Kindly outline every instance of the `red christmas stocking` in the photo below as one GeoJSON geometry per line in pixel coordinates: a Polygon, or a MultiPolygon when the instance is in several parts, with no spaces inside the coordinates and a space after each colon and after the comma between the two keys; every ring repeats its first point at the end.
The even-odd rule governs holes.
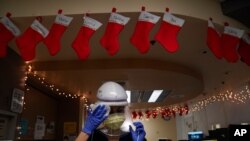
{"type": "Polygon", "coordinates": [[[180,31],[185,21],[184,20],[173,15],[168,12],[167,11],[164,15],[163,20],[160,27],[159,31],[156,34],[154,38],[157,41],[169,52],[174,53],[172,52],[176,52],[179,47],[177,39],[178,32],[180,31]]]}
{"type": "Polygon", "coordinates": [[[36,45],[40,42],[48,35],[48,31],[38,20],[34,20],[31,26],[20,36],[16,39],[16,43],[18,48],[20,52],[21,57],[26,61],[29,61],[35,58],[36,48],[35,50],[36,45]]]}
{"type": "Polygon", "coordinates": [[[80,59],[83,60],[87,59],[90,53],[90,48],[89,41],[91,37],[95,32],[95,31],[103,24],[98,21],[89,17],[84,17],[84,21],[83,25],[78,33],[76,38],[75,39],[72,44],[72,48],[73,48],[80,59]]]}
{"type": "Polygon", "coordinates": [[[158,21],[160,18],[161,17],[152,14],[145,11],[142,11],[137,22],[134,32],[131,38],[130,39],[131,44],[133,44],[138,50],[141,54],[144,54],[148,52],[150,46],[150,42],[149,37],[150,32],[154,26],[158,21]]]}
{"type": "Polygon", "coordinates": [[[16,37],[14,36],[18,36],[20,35],[20,31],[8,17],[2,17],[0,21],[0,57],[5,57],[7,54],[7,46],[10,41],[14,38],[16,37]]]}
{"type": "Polygon", "coordinates": [[[214,23],[213,25],[212,19],[209,19],[208,21],[207,36],[207,44],[209,48],[215,56],[219,59],[223,58],[222,57],[221,42],[221,37],[220,35],[215,28],[214,23]]]}
{"type": "Polygon", "coordinates": [[[222,35],[221,44],[223,57],[229,62],[233,63],[238,61],[239,57],[237,52],[237,48],[241,38],[243,36],[244,32],[244,31],[239,29],[227,26],[225,26],[224,31],[224,33],[222,35]]]}
{"type": "Polygon", "coordinates": [[[120,47],[119,42],[119,35],[121,31],[122,31],[124,27],[128,22],[130,18],[123,16],[119,14],[115,13],[115,9],[114,8],[109,19],[109,21],[104,34],[100,41],[100,43],[107,51],[110,56],[111,56],[115,55],[118,51],[120,47]]]}
{"type": "Polygon", "coordinates": [[[60,13],[62,12],[60,10],[59,13],[56,18],[54,24],[52,26],[48,35],[45,39],[44,42],[47,47],[48,47],[49,53],[53,56],[57,54],[61,47],[60,42],[62,36],[65,31],[73,19],[74,18],[66,16],[60,13]]]}
{"type": "Polygon", "coordinates": [[[241,57],[241,61],[245,63],[249,66],[250,66],[250,35],[245,34],[240,42],[239,49],[238,47],[238,52],[241,57]]]}

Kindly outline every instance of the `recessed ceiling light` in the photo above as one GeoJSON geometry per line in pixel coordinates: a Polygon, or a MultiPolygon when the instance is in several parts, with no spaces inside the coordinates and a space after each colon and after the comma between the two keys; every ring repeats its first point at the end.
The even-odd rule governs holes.
{"type": "Polygon", "coordinates": [[[149,99],[148,102],[155,102],[161,94],[162,94],[163,90],[154,90],[149,99]]]}

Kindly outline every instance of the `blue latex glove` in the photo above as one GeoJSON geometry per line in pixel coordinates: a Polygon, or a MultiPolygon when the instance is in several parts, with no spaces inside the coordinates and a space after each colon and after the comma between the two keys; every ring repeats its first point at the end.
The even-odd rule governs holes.
{"type": "Polygon", "coordinates": [[[129,126],[129,129],[132,136],[133,141],[144,141],[144,140],[146,133],[144,129],[143,124],[140,122],[134,122],[133,124],[135,125],[136,129],[135,131],[133,130],[131,126],[129,126]]]}
{"type": "Polygon", "coordinates": [[[106,115],[105,117],[105,113],[107,112],[106,106],[105,108],[105,105],[98,105],[95,109],[94,111],[89,111],[88,114],[84,127],[82,130],[84,132],[90,135],[107,117],[106,115]]]}

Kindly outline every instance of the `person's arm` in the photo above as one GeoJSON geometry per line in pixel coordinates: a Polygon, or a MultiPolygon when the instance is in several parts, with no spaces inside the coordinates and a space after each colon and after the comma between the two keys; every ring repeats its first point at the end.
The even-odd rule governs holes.
{"type": "Polygon", "coordinates": [[[144,129],[144,127],[142,123],[140,122],[134,122],[133,124],[135,125],[136,129],[135,131],[133,130],[131,126],[129,126],[129,128],[133,141],[145,141],[146,139],[145,140],[146,133],[144,129]]]}
{"type": "Polygon", "coordinates": [[[81,132],[78,136],[75,141],[87,141],[89,137],[89,135],[87,133],[83,132],[81,132]]]}
{"type": "Polygon", "coordinates": [[[96,109],[94,111],[90,112],[88,112],[88,117],[87,115],[86,121],[84,125],[84,127],[81,132],[78,136],[75,141],[87,141],[87,140],[94,130],[108,117],[106,116],[105,115],[107,111],[106,106],[104,105],[98,105],[96,109]]]}

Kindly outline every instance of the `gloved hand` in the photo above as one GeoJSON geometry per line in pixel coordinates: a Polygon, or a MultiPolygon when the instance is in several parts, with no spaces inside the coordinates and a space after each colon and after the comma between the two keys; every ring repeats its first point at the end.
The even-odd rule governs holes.
{"type": "Polygon", "coordinates": [[[84,132],[90,135],[107,117],[106,115],[105,117],[105,113],[107,112],[106,106],[105,108],[105,105],[98,105],[93,111],[89,111],[88,114],[84,127],[82,130],[84,132]]]}
{"type": "Polygon", "coordinates": [[[134,122],[133,124],[135,125],[136,129],[135,131],[133,130],[131,126],[129,126],[129,128],[133,141],[144,141],[144,140],[146,133],[144,129],[143,124],[140,122],[134,122]]]}

